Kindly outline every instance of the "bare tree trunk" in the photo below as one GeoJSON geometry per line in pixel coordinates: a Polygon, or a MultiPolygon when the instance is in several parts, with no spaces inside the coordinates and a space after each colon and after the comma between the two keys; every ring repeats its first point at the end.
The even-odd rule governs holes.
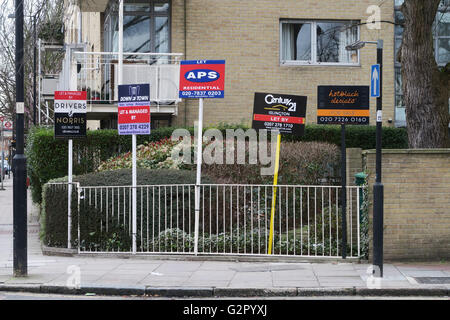
{"type": "Polygon", "coordinates": [[[406,0],[400,9],[404,15],[405,21],[402,45],[400,55],[402,70],[404,101],[406,106],[406,121],[410,148],[445,148],[450,147],[448,123],[450,119],[449,114],[449,96],[448,71],[440,71],[435,60],[432,29],[440,0],[406,0]]]}

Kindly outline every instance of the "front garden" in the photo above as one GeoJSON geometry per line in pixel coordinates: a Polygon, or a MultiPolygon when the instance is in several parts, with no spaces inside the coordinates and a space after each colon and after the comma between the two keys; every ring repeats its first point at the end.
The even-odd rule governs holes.
{"type": "MultiPolygon", "coordinates": [[[[261,169],[268,164],[229,164],[203,164],[202,183],[212,186],[203,188],[202,195],[206,197],[200,229],[199,252],[216,253],[266,253],[272,194],[270,190],[264,194],[253,187],[228,187],[232,185],[271,185],[273,177],[269,175],[261,175],[261,169]]],[[[275,228],[273,248],[276,254],[338,255],[341,211],[337,206],[338,194],[325,189],[298,189],[292,190],[279,188],[280,197],[277,201],[277,211],[280,215],[275,220],[275,228]]],[[[49,130],[36,129],[28,137],[27,149],[34,201],[42,203],[42,239],[47,246],[67,247],[67,215],[60,214],[67,211],[67,189],[42,186],[48,182],[64,181],[67,168],[66,156],[67,148],[65,141],[54,140],[49,130]]],[[[340,154],[338,145],[327,141],[336,138],[334,126],[311,126],[305,140],[312,139],[311,132],[323,134],[314,137],[314,141],[295,141],[288,139],[282,143],[279,180],[280,185],[334,186],[340,184],[340,154]]],[[[88,132],[87,139],[74,141],[74,180],[82,186],[131,186],[131,158],[129,137],[119,136],[113,131],[88,132]]],[[[129,216],[124,212],[129,212],[130,188],[122,191],[118,190],[101,194],[95,199],[85,192],[80,207],[80,230],[83,249],[99,251],[126,251],[130,249],[129,216]],[[123,219],[111,215],[115,206],[123,211],[123,219]]],[[[153,130],[152,136],[140,136],[137,151],[138,185],[193,185],[195,181],[195,164],[185,163],[173,157],[181,142],[169,139],[170,129],[153,130]]],[[[180,219],[178,213],[169,217],[167,207],[160,206],[158,219],[146,213],[156,204],[154,191],[142,190],[138,192],[138,226],[142,230],[137,239],[139,251],[150,252],[193,252],[193,223],[192,216],[180,219]]],[[[177,203],[192,196],[192,202],[185,207],[193,213],[193,190],[181,190],[170,189],[171,195],[168,199],[177,203]]],[[[386,130],[387,139],[383,141],[395,148],[406,142],[403,130],[386,130]]],[[[371,128],[363,130],[358,129],[348,133],[348,144],[356,143],[358,137],[371,134],[371,128]]],[[[364,215],[367,204],[366,198],[362,210],[360,236],[365,239],[367,220],[364,215]]],[[[73,227],[78,225],[76,194],[72,196],[73,212],[73,227]]],[[[78,247],[78,229],[72,228],[73,245],[78,247]]],[[[248,158],[249,152],[248,142],[245,146],[245,153],[248,158]]],[[[222,131],[236,127],[222,127],[222,131]]],[[[190,150],[195,151],[192,144],[190,150]]],[[[357,219],[356,213],[352,219],[357,219]]]]}

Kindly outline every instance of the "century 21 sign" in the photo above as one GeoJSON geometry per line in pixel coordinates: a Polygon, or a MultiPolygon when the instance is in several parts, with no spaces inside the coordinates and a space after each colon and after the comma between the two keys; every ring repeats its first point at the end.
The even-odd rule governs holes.
{"type": "Polygon", "coordinates": [[[253,129],[259,130],[263,129],[271,131],[278,131],[280,134],[287,135],[291,134],[300,136],[304,134],[305,120],[306,114],[307,96],[301,96],[270,93],[255,93],[252,126],[253,129]]]}

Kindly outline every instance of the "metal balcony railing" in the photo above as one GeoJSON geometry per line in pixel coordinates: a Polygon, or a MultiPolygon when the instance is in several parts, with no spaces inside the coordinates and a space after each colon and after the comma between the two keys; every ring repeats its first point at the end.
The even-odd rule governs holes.
{"type": "MultiPolygon", "coordinates": [[[[176,104],[180,101],[178,92],[179,84],[179,78],[180,62],[182,54],[170,53],[163,54],[157,53],[123,53],[123,79],[122,84],[150,83],[150,99],[152,104],[159,105],[169,105],[176,104]]],[[[113,103],[118,101],[118,69],[119,61],[118,53],[104,52],[74,52],[72,56],[71,72],[76,72],[76,77],[72,77],[76,84],[76,91],[87,91],[87,99],[93,103],[113,103]]]]}
{"type": "MultiPolygon", "coordinates": [[[[67,49],[57,88],[59,90],[66,90],[87,91],[87,101],[95,104],[112,104],[118,101],[118,78],[119,54],[112,52],[88,52],[72,47],[67,49]]],[[[179,101],[179,73],[182,54],[174,53],[123,53],[123,84],[150,83],[150,99],[152,105],[177,105],[179,101]]]]}

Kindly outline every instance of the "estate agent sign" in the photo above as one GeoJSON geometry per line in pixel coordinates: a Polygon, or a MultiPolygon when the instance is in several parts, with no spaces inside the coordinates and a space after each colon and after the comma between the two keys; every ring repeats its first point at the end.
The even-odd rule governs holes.
{"type": "Polygon", "coordinates": [[[55,91],[54,109],[55,121],[55,138],[78,138],[86,136],[86,116],[87,106],[86,102],[87,94],[85,91],[55,91]]]}
{"type": "Polygon", "coordinates": [[[268,93],[255,93],[254,104],[252,127],[257,130],[262,129],[266,129],[270,131],[277,130],[282,134],[304,135],[307,99],[306,96],[287,95],[268,93]]]}
{"type": "Polygon", "coordinates": [[[150,84],[133,84],[131,85],[119,85],[118,118],[118,127],[119,135],[150,134],[150,84]]]}
{"type": "Polygon", "coordinates": [[[365,125],[369,125],[369,117],[370,113],[369,108],[369,86],[318,86],[318,98],[317,121],[318,124],[332,124],[365,125]]]}
{"type": "Polygon", "coordinates": [[[185,61],[181,61],[180,66],[179,98],[224,98],[225,70],[225,60],[187,60],[185,61]]]}

